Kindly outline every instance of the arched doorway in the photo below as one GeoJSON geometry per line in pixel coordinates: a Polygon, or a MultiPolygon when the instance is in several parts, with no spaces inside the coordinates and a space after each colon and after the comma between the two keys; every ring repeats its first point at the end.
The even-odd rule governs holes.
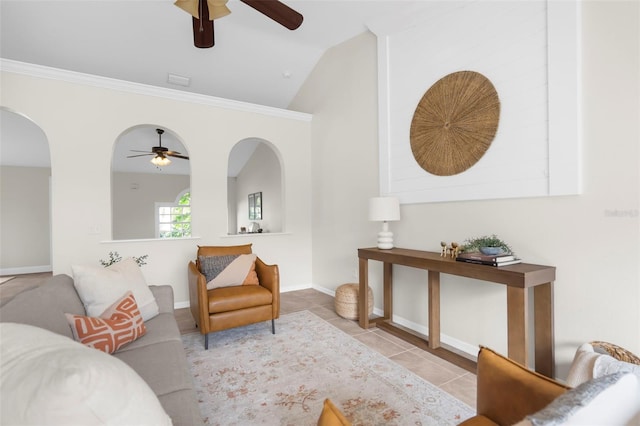
{"type": "Polygon", "coordinates": [[[11,275],[51,271],[51,197],[50,193],[51,165],[49,143],[45,134],[39,126],[27,117],[0,106],[0,195],[0,275],[11,275]]]}

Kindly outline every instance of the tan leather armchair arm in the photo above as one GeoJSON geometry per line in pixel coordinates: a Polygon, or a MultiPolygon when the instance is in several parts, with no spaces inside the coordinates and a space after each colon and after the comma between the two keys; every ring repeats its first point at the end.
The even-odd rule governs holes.
{"type": "Polygon", "coordinates": [[[556,398],[570,388],[554,380],[541,375],[485,347],[481,347],[478,357],[477,376],[477,411],[478,415],[461,423],[466,426],[488,424],[487,419],[499,425],[511,425],[540,410],[546,406],[556,398]]]}
{"type": "Polygon", "coordinates": [[[192,260],[188,266],[188,279],[189,289],[190,307],[191,313],[202,333],[209,333],[209,328],[208,299],[206,284],[206,279],[203,274],[201,274],[196,265],[192,260]]]}
{"type": "Polygon", "coordinates": [[[256,257],[256,271],[260,285],[268,289],[273,294],[273,311],[274,319],[279,318],[280,304],[279,295],[280,297],[279,282],[279,270],[278,265],[267,265],[260,259],[256,257]]]}

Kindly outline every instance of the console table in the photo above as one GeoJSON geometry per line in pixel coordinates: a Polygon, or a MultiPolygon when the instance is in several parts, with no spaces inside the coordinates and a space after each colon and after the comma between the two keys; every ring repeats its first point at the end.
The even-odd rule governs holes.
{"type": "MultiPolygon", "coordinates": [[[[459,262],[449,257],[442,257],[440,253],[398,248],[389,249],[367,248],[359,248],[358,252],[359,262],[359,326],[365,329],[374,326],[386,329],[398,336],[415,343],[415,337],[408,337],[408,332],[393,324],[392,300],[392,268],[393,264],[427,270],[428,296],[428,339],[423,342],[429,351],[453,361],[450,357],[439,355],[444,352],[451,353],[440,346],[440,273],[471,278],[506,285],[507,299],[508,357],[528,367],[529,329],[528,288],[533,287],[534,341],[535,367],[536,371],[548,377],[554,377],[553,320],[553,282],[555,278],[555,267],[522,263],[513,265],[498,267],[459,262]],[[368,260],[383,261],[383,316],[370,319],[367,312],[368,300],[368,260]]],[[[452,354],[458,359],[463,358],[452,354]]]]}

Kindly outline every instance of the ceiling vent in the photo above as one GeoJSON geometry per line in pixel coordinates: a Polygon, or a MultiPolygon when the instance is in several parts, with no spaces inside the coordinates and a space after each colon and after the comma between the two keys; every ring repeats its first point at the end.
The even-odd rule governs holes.
{"type": "Polygon", "coordinates": [[[190,85],[190,78],[174,74],[169,73],[167,81],[172,84],[187,87],[190,85]]]}

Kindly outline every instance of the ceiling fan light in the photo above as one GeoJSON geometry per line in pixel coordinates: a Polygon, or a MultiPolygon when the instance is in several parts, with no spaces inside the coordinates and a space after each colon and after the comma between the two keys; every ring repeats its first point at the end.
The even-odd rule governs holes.
{"type": "Polygon", "coordinates": [[[168,158],[164,156],[159,156],[159,155],[150,160],[151,163],[158,167],[168,166],[171,162],[172,161],[168,158]]]}
{"type": "Polygon", "coordinates": [[[228,0],[207,0],[209,11],[209,19],[217,19],[229,15],[231,12],[226,5],[228,0]]]}
{"type": "MultiPolygon", "coordinates": [[[[229,0],[206,0],[209,13],[209,20],[217,19],[228,15],[232,12],[227,8],[226,4],[229,0]]],[[[199,19],[199,0],[178,0],[173,4],[180,8],[193,16],[194,18],[199,19]]]]}

